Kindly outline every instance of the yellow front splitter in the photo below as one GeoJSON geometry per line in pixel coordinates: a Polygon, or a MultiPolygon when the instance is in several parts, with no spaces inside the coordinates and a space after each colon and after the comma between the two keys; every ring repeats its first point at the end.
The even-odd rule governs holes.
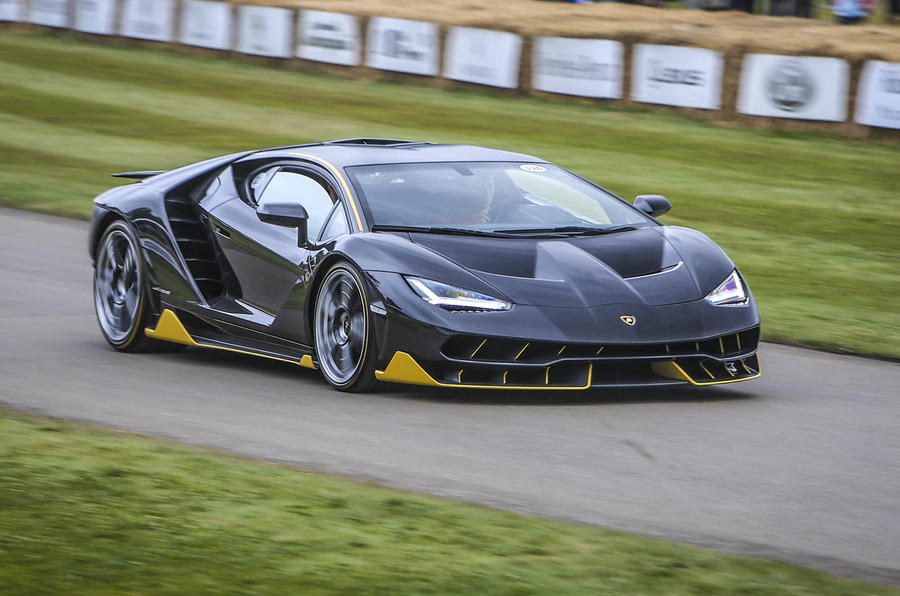
{"type": "MultiPolygon", "coordinates": [[[[584,390],[591,387],[592,381],[593,365],[589,367],[587,383],[581,386],[555,386],[551,385],[535,386],[523,386],[502,384],[492,385],[481,385],[457,383],[447,383],[436,380],[408,353],[401,351],[396,351],[385,370],[375,370],[375,377],[381,381],[424,386],[478,389],[546,390],[584,390]]],[[[653,372],[659,376],[688,382],[696,386],[715,385],[743,381],[759,377],[760,373],[747,377],[731,379],[699,382],[690,377],[674,360],[655,362],[651,364],[653,372]]]]}

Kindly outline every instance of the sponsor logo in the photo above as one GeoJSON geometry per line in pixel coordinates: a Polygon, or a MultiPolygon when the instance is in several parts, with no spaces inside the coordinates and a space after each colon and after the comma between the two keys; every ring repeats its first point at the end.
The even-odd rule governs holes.
{"type": "Polygon", "coordinates": [[[36,12],[43,12],[61,14],[66,14],[66,3],[59,0],[35,0],[33,4],[33,10],[36,12]]]}
{"type": "Polygon", "coordinates": [[[524,164],[519,166],[521,170],[532,172],[545,172],[546,168],[542,166],[530,164],[524,164]]]}
{"type": "Polygon", "coordinates": [[[620,77],[620,66],[616,64],[598,62],[593,60],[588,56],[579,56],[575,59],[541,57],[538,66],[538,70],[542,75],[575,79],[599,81],[618,81],[620,77]]]}
{"type": "Polygon", "coordinates": [[[631,315],[621,315],[620,320],[627,325],[632,326],[636,324],[636,317],[635,317],[631,315]]]}
{"type": "Polygon", "coordinates": [[[895,71],[886,70],[883,73],[879,81],[879,85],[883,91],[887,93],[900,94],[900,71],[895,71]]]}
{"type": "Polygon", "coordinates": [[[469,64],[465,64],[461,69],[463,73],[475,77],[485,79],[492,79],[495,72],[494,68],[469,64]]]}
{"type": "Polygon", "coordinates": [[[251,13],[249,17],[249,36],[251,39],[248,50],[264,54],[269,53],[270,49],[270,44],[268,38],[268,20],[264,14],[256,13],[251,13]]]}
{"type": "Polygon", "coordinates": [[[249,26],[253,35],[260,36],[265,35],[267,28],[267,22],[264,15],[256,13],[251,13],[249,21],[249,26]]]}
{"type": "Polygon", "coordinates": [[[207,5],[194,2],[186,6],[185,26],[191,26],[189,33],[190,37],[199,41],[206,41],[212,38],[206,29],[207,25],[212,19],[211,8],[207,5]]]}
{"type": "Polygon", "coordinates": [[[388,29],[383,32],[383,40],[382,53],[386,56],[391,58],[417,61],[421,61],[427,59],[425,53],[414,48],[415,41],[412,36],[405,32],[398,30],[388,29]]]}
{"type": "Polygon", "coordinates": [[[887,106],[880,105],[875,108],[876,115],[881,119],[888,121],[896,121],[900,122],[900,109],[893,109],[887,106]]]}
{"type": "Polygon", "coordinates": [[[139,0],[136,9],[133,25],[134,32],[138,35],[148,37],[155,37],[162,36],[163,32],[162,24],[155,21],[163,15],[157,15],[156,4],[153,0],[139,0]]]}
{"type": "Polygon", "coordinates": [[[348,33],[343,32],[338,26],[330,23],[318,22],[311,23],[311,32],[305,36],[303,44],[307,46],[336,50],[349,50],[353,48],[353,43],[348,33]]]}
{"type": "Polygon", "coordinates": [[[655,83],[685,85],[694,86],[701,86],[705,84],[703,71],[695,69],[681,69],[662,66],[662,61],[651,59],[649,61],[649,69],[648,80],[655,83]]]}
{"type": "Polygon", "coordinates": [[[815,93],[815,86],[812,75],[798,60],[788,60],[778,63],[769,75],[767,85],[768,100],[779,109],[790,112],[800,110],[809,104],[815,93]]]}

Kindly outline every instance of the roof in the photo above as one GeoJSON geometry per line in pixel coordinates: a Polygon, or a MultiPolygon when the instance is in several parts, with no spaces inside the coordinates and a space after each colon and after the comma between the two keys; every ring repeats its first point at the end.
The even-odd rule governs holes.
{"type": "Polygon", "coordinates": [[[546,161],[527,155],[513,152],[468,145],[455,145],[385,139],[348,139],[313,144],[265,149],[255,153],[253,157],[282,157],[286,158],[308,156],[325,160],[338,167],[399,163],[476,161],[491,162],[542,162],[546,161]]]}

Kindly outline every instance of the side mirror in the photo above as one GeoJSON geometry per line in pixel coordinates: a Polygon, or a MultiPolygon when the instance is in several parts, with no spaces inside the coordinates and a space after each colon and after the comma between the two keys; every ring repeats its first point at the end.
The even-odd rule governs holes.
{"type": "Polygon", "coordinates": [[[670,201],[665,197],[661,195],[639,195],[634,200],[634,206],[638,209],[652,217],[658,217],[668,212],[672,206],[670,201]]]}
{"type": "Polygon", "coordinates": [[[305,208],[298,203],[288,202],[272,202],[259,205],[256,211],[257,216],[262,222],[285,227],[298,228],[298,246],[303,247],[307,246],[307,236],[308,214],[305,208]]]}

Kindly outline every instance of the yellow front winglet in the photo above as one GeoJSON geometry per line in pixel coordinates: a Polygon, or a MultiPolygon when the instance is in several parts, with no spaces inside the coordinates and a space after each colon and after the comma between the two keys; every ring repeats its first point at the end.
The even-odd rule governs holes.
{"type": "MultiPolygon", "coordinates": [[[[699,381],[694,380],[686,371],[673,360],[666,361],[655,361],[651,363],[651,368],[654,373],[661,376],[669,378],[688,381],[693,385],[700,386],[716,385],[740,382],[757,378],[762,375],[759,371],[754,375],[746,377],[721,380],[699,381]]],[[[707,373],[710,374],[708,370],[704,367],[707,373]]]]}
{"type": "Polygon", "coordinates": [[[311,369],[318,369],[310,355],[303,355],[299,362],[299,366],[311,369]]]}
{"type": "Polygon", "coordinates": [[[175,313],[169,309],[164,309],[158,320],[155,329],[146,328],[145,333],[149,338],[191,346],[196,346],[200,345],[191,337],[175,313]]]}
{"type": "Polygon", "coordinates": [[[410,384],[432,386],[440,386],[441,384],[431,377],[408,353],[401,351],[397,351],[394,355],[384,371],[375,371],[376,378],[381,381],[410,384]]]}

